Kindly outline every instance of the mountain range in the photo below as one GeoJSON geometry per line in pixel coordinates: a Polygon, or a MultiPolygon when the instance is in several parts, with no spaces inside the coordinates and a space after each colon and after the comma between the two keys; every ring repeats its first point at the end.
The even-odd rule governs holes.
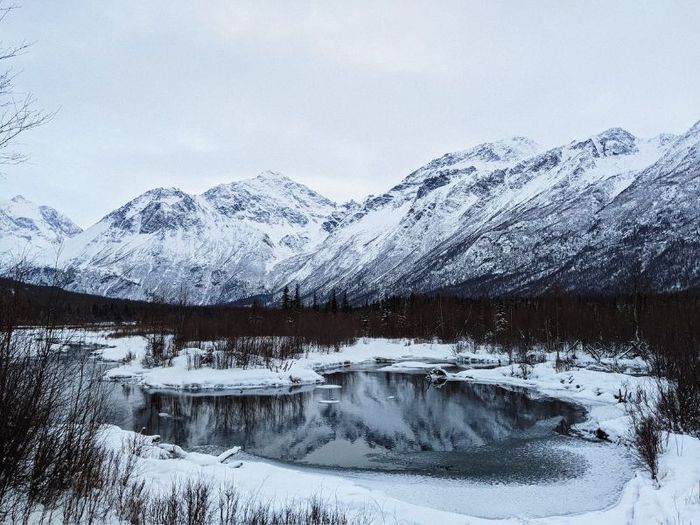
{"type": "Polygon", "coordinates": [[[515,137],[443,155],[416,170],[383,194],[369,196],[362,202],[336,203],[278,173],[264,172],[255,178],[220,185],[194,196],[175,188],[157,188],[138,196],[84,231],[51,207],[34,205],[20,196],[0,203],[0,260],[7,266],[20,255],[32,263],[32,281],[42,284],[58,283],[66,289],[114,297],[204,304],[278,300],[282,287],[299,285],[303,296],[327,297],[333,289],[345,292],[355,303],[391,294],[440,292],[473,296],[535,295],[557,290],[583,294],[700,290],[700,121],[681,136],[662,134],[646,140],[617,127],[549,150],[524,137],[515,137]]]}

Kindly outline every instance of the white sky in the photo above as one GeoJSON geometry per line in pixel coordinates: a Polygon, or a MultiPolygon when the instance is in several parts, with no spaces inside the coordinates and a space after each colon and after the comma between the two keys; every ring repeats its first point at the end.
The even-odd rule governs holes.
{"type": "Polygon", "coordinates": [[[279,171],[338,201],[383,192],[413,170],[438,155],[507,136],[524,135],[550,147],[619,125],[641,136],[684,131],[700,118],[700,2],[696,0],[439,1],[239,1],[123,0],[116,2],[85,0],[22,0],[22,7],[0,24],[0,38],[5,44],[27,40],[36,44],[13,65],[23,71],[16,84],[19,90],[32,91],[46,110],[60,109],[53,122],[22,137],[21,150],[32,154],[29,163],[4,167],[0,198],[17,194],[60,209],[84,227],[141,192],[157,186],[173,186],[198,193],[216,184],[254,176],[265,168],[279,171]]]}

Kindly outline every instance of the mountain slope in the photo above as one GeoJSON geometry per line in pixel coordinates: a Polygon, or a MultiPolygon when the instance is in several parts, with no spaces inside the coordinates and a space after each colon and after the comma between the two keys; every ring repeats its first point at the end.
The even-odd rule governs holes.
{"type": "Polygon", "coordinates": [[[477,193],[487,190],[492,172],[533,154],[539,147],[528,139],[517,137],[495,143],[483,144],[469,150],[445,155],[410,174],[403,182],[380,196],[371,196],[356,210],[345,219],[316,253],[312,254],[289,278],[302,283],[304,290],[317,289],[324,296],[333,288],[348,289],[352,294],[356,290],[381,289],[385,279],[406,259],[413,260],[429,253],[445,238],[454,232],[460,211],[474,199],[464,191],[464,187],[473,187],[477,193]]]}
{"type": "Polygon", "coordinates": [[[469,153],[445,155],[409,175],[402,183],[380,198],[367,200],[363,214],[329,237],[290,279],[301,282],[302,288],[320,291],[325,296],[331,288],[346,290],[356,299],[373,299],[389,293],[404,293],[409,290],[427,292],[448,288],[454,292],[473,294],[527,293],[532,290],[542,291],[542,286],[534,284],[557,272],[567,261],[585,246],[586,240],[581,234],[596,224],[596,214],[635,180],[640,170],[657,160],[674,143],[675,137],[665,136],[643,141],[618,127],[592,137],[536,154],[536,147],[526,139],[518,138],[495,144],[482,144],[469,153]],[[508,155],[496,154],[503,147],[510,151],[508,155]]]}
{"type": "Polygon", "coordinates": [[[599,212],[595,225],[588,231],[586,247],[562,269],[557,278],[567,289],[583,288],[597,292],[623,290],[658,290],[675,291],[700,288],[700,153],[700,121],[673,143],[666,153],[656,162],[641,172],[629,186],[599,212]]]}
{"type": "Polygon", "coordinates": [[[78,226],[65,216],[53,208],[36,204],[19,195],[9,200],[0,200],[0,257],[5,263],[10,264],[24,258],[34,262],[37,257],[46,258],[55,258],[62,243],[67,239],[78,234],[82,231],[78,226]]]}
{"type": "Polygon", "coordinates": [[[562,280],[560,270],[565,266],[574,264],[593,241],[591,230],[599,224],[601,212],[640,177],[640,171],[659,159],[672,145],[674,140],[671,136],[642,141],[622,129],[612,129],[594,137],[551,150],[506,171],[505,177],[523,172],[531,177],[529,183],[513,192],[504,191],[489,203],[489,213],[485,216],[468,215],[464,229],[447,241],[440,251],[418,262],[405,279],[409,285],[432,290],[446,288],[451,292],[473,294],[542,293],[556,284],[572,291],[611,291],[614,278],[598,279],[595,289],[589,285],[590,278],[580,275],[573,281],[562,280]],[[506,201],[508,205],[494,209],[494,203],[506,201]]]}

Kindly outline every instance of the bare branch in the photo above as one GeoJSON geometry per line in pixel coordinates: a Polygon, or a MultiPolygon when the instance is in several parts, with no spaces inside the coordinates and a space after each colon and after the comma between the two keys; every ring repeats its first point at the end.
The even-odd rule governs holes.
{"type": "Polygon", "coordinates": [[[5,17],[12,11],[19,8],[19,6],[11,4],[6,6],[3,6],[3,2],[0,1],[0,22],[2,22],[5,17]]]}
{"type": "MultiPolygon", "coordinates": [[[[26,160],[28,155],[8,149],[16,144],[16,140],[20,134],[44,124],[53,117],[55,113],[47,114],[36,108],[36,99],[31,93],[19,94],[15,92],[13,82],[18,74],[10,67],[0,73],[0,164],[15,164],[26,160]]],[[[0,42],[0,62],[14,58],[25,52],[31,44],[24,42],[18,45],[3,47],[0,42]]],[[[13,10],[18,7],[14,5],[6,5],[0,0],[0,23],[13,10]]]]}

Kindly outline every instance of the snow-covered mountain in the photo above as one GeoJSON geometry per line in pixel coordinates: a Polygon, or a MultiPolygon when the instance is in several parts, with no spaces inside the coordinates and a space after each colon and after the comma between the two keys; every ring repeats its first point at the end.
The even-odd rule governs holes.
{"type": "Polygon", "coordinates": [[[38,257],[43,263],[47,257],[55,259],[62,244],[65,240],[80,233],[82,230],[68,218],[49,206],[38,205],[18,195],[9,200],[0,200],[0,261],[10,264],[23,260],[36,263],[38,257]]]}
{"type": "Polygon", "coordinates": [[[610,292],[641,287],[658,290],[700,289],[700,122],[680,137],[666,134],[645,140],[617,127],[549,150],[524,137],[515,137],[444,155],[421,167],[385,193],[367,198],[361,203],[337,204],[279,174],[267,172],[253,179],[217,186],[200,195],[189,195],[177,189],[150,190],[107,216],[94,226],[64,241],[63,259],[65,286],[70,289],[127,298],[179,300],[184,297],[195,303],[231,302],[261,295],[276,297],[284,286],[299,284],[303,294],[325,297],[334,289],[346,291],[353,300],[373,299],[393,293],[444,291],[472,295],[537,294],[555,287],[577,292],[610,292]]]}
{"type": "Polygon", "coordinates": [[[146,192],[106,216],[96,224],[65,243],[60,264],[65,268],[66,284],[69,289],[110,296],[139,299],[185,300],[196,303],[229,302],[269,292],[269,274],[277,263],[290,257],[314,250],[332,228],[327,222],[342,210],[332,202],[304,186],[276,173],[266,172],[253,179],[217,186],[200,195],[190,195],[174,188],[159,188],[146,192]]]}
{"type": "Polygon", "coordinates": [[[628,290],[637,287],[643,290],[700,290],[700,121],[686,133],[668,145],[665,154],[656,162],[639,172],[631,183],[611,202],[597,212],[596,221],[586,235],[586,246],[560,270],[556,278],[566,288],[605,291],[611,287],[628,290]]]}
{"type": "MultiPolygon", "coordinates": [[[[677,138],[666,134],[646,141],[616,127],[595,136],[542,152],[530,140],[518,138],[478,146],[465,152],[446,155],[429,163],[407,177],[403,182],[380,197],[368,199],[359,211],[352,216],[290,275],[290,280],[300,282],[303,289],[318,290],[323,297],[332,288],[346,290],[356,300],[412,290],[427,292],[446,289],[452,292],[471,294],[539,293],[556,283],[571,289],[592,288],[582,275],[561,284],[557,273],[575,260],[594,241],[590,231],[600,220],[602,211],[640,177],[641,170],[653,164],[673,148],[677,138]]],[[[604,290],[614,282],[599,279],[594,282],[604,290]]],[[[631,208],[627,213],[634,224],[636,212],[631,208]]]]}

